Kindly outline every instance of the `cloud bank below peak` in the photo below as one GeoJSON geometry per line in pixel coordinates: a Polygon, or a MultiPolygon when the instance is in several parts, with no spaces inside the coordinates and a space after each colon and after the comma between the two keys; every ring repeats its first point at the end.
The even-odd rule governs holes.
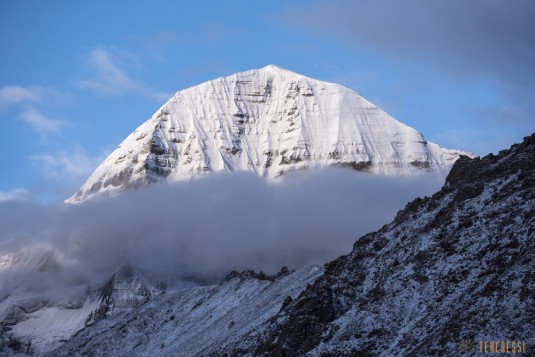
{"type": "MultiPolygon", "coordinates": [[[[357,238],[386,224],[411,199],[434,192],[444,180],[432,175],[401,178],[362,174],[347,170],[330,168],[323,170],[310,170],[306,175],[297,173],[278,183],[272,183],[253,174],[220,174],[167,186],[154,186],[110,199],[89,201],[82,204],[53,207],[13,201],[0,203],[0,255],[32,250],[33,247],[51,246],[63,260],[71,262],[68,270],[62,269],[62,274],[78,275],[69,281],[90,281],[98,277],[105,279],[122,264],[128,263],[149,276],[171,280],[193,278],[203,281],[216,281],[232,270],[256,269],[274,273],[284,265],[295,268],[310,264],[321,264],[349,251],[357,238]]],[[[21,275],[5,271],[0,278],[6,282],[4,286],[16,287],[21,275]]],[[[38,281],[39,272],[27,273],[38,281]]]]}

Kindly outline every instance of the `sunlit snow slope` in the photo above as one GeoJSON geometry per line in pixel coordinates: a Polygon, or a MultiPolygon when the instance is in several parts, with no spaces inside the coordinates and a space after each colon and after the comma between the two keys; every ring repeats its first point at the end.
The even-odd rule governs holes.
{"type": "Polygon", "coordinates": [[[448,172],[454,161],[464,152],[445,149],[428,141],[417,131],[399,122],[354,92],[340,85],[319,81],[271,65],[261,69],[252,70],[213,80],[178,92],[149,119],[128,136],[95,171],[75,195],[66,202],[82,201],[98,193],[141,187],[153,182],[183,180],[209,172],[222,171],[250,171],[269,178],[275,178],[289,171],[324,165],[345,165],[358,170],[406,175],[420,170],[448,172]]]}

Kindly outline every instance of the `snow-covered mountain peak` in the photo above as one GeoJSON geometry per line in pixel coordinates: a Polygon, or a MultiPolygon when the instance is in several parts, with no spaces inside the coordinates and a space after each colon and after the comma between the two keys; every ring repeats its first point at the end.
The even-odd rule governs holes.
{"type": "Polygon", "coordinates": [[[401,123],[353,91],[343,86],[312,79],[273,65],[219,78],[179,91],[150,118],[125,139],[107,159],[100,165],[76,194],[66,201],[71,203],[84,200],[95,195],[145,186],[154,182],[183,180],[216,171],[249,171],[268,178],[276,178],[287,172],[317,166],[340,165],[359,170],[398,175],[412,174],[419,171],[439,171],[446,174],[453,163],[464,152],[445,149],[427,141],[419,132],[401,123]]]}

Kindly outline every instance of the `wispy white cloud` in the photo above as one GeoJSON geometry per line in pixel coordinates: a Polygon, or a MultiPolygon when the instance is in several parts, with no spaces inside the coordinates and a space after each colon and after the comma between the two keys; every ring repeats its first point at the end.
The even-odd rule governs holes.
{"type": "Polygon", "coordinates": [[[15,188],[8,191],[0,191],[0,202],[3,202],[17,200],[24,200],[28,199],[30,195],[29,191],[23,188],[15,188]]]}
{"type": "Polygon", "coordinates": [[[63,121],[54,119],[47,118],[47,117],[38,111],[34,109],[30,109],[23,112],[19,115],[19,118],[28,123],[32,128],[36,132],[40,134],[59,133],[61,130],[67,123],[63,121]]]}
{"type": "Polygon", "coordinates": [[[16,85],[14,86],[7,86],[0,88],[0,105],[7,105],[22,102],[33,101],[37,101],[41,98],[36,88],[28,88],[21,86],[16,85]]]}
{"type": "MultiPolygon", "coordinates": [[[[135,78],[131,73],[143,67],[140,57],[128,52],[112,46],[106,47],[101,46],[91,50],[85,62],[87,69],[91,72],[90,79],[81,80],[77,82],[77,88],[89,90],[103,96],[119,96],[127,94],[136,94],[142,96],[147,100],[159,103],[165,102],[173,95],[172,93],[156,90],[149,84],[135,78]]],[[[177,34],[164,32],[155,34],[153,44],[156,48],[177,40],[177,34]]],[[[163,59],[163,55],[159,54],[152,54],[150,57],[159,61],[163,59]]]]}
{"type": "Polygon", "coordinates": [[[98,165],[104,159],[104,155],[91,156],[83,149],[77,149],[71,152],[62,151],[57,153],[51,154],[33,155],[29,157],[48,178],[57,179],[68,181],[78,180],[82,178],[86,178],[98,165]]]}
{"type": "Polygon", "coordinates": [[[73,97],[68,93],[59,93],[54,87],[35,85],[28,86],[14,85],[8,86],[0,87],[0,107],[18,104],[37,103],[45,103],[49,104],[54,103],[62,103],[69,102],[73,97]]]}
{"type": "Polygon", "coordinates": [[[139,66],[139,61],[132,55],[120,50],[103,48],[99,47],[92,50],[89,55],[87,62],[93,74],[93,78],[89,80],[82,80],[77,83],[79,88],[92,90],[99,94],[107,96],[120,95],[130,91],[139,91],[143,89],[144,85],[134,79],[128,74],[127,69],[135,66],[139,66]]]}

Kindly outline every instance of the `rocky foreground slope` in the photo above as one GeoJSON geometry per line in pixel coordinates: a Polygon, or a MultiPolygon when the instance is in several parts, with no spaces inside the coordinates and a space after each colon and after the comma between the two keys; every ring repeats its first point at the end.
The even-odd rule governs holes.
{"type": "MultiPolygon", "coordinates": [[[[269,286],[277,286],[277,280],[252,283],[250,277],[246,280],[257,293],[245,300],[239,286],[241,280],[236,276],[216,287],[197,288],[205,298],[184,300],[181,294],[161,297],[119,319],[102,321],[84,330],[50,355],[57,356],[77,355],[118,356],[127,354],[154,355],[163,351],[165,355],[256,356],[420,356],[457,355],[461,346],[467,355],[477,353],[480,341],[521,341],[526,343],[526,355],[533,354],[535,323],[535,134],[507,150],[479,159],[462,158],[455,163],[442,189],[431,197],[416,199],[399,212],[395,220],[378,231],[358,238],[351,253],[326,264],[324,273],[318,276],[297,296],[297,289],[276,291],[277,300],[259,317],[250,314],[267,303],[261,292],[269,286]],[[230,309],[241,312],[224,319],[220,311],[230,309]],[[193,338],[182,336],[190,328],[197,329],[193,338]],[[208,298],[218,295],[216,301],[208,298]]],[[[301,276],[286,276],[286,278],[307,280],[314,271],[301,276]]],[[[287,281],[284,286],[296,286],[287,281]]]]}
{"type": "Polygon", "coordinates": [[[442,190],[430,197],[413,201],[400,211],[395,220],[378,231],[358,238],[351,253],[327,264],[324,274],[266,324],[264,333],[256,339],[225,351],[235,355],[248,350],[255,355],[317,356],[322,355],[357,355],[361,354],[389,356],[426,355],[456,355],[461,341],[475,341],[478,351],[480,341],[525,341],[532,354],[535,340],[535,134],[510,149],[481,159],[462,158],[453,167],[442,190]]]}
{"type": "Polygon", "coordinates": [[[430,171],[447,173],[460,154],[470,155],[461,151],[446,149],[428,141],[417,131],[396,120],[356,93],[340,85],[317,80],[274,66],[268,66],[261,69],[243,72],[210,81],[178,92],[150,118],[125,139],[93,173],[77,193],[66,201],[70,203],[83,201],[96,195],[107,194],[144,186],[155,182],[184,180],[211,172],[224,171],[249,171],[268,178],[275,178],[287,172],[316,166],[335,165],[349,166],[355,169],[399,175],[430,171]]]}
{"type": "Polygon", "coordinates": [[[240,342],[244,335],[258,330],[289,301],[294,298],[310,283],[324,271],[318,266],[308,266],[296,271],[290,271],[284,268],[276,275],[272,276],[246,271],[241,273],[233,272],[219,285],[190,288],[175,292],[164,294],[137,309],[125,314],[117,314],[81,331],[74,337],[60,348],[52,352],[47,356],[122,356],[126,355],[145,356],[194,356],[205,355],[224,346],[232,346],[240,342]]]}

